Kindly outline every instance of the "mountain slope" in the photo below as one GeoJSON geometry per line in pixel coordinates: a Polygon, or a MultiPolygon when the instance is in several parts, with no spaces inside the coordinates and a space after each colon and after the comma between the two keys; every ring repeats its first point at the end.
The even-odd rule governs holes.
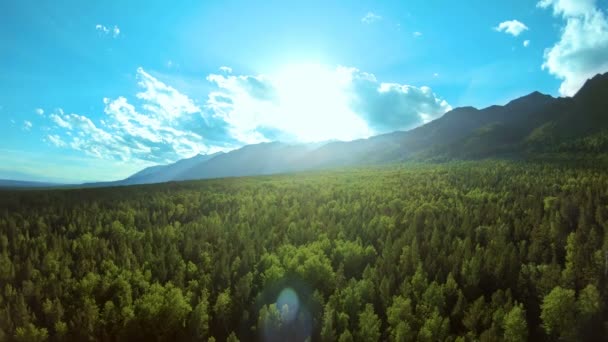
{"type": "Polygon", "coordinates": [[[553,116],[534,130],[526,140],[525,144],[528,150],[537,152],[542,151],[559,151],[559,147],[569,141],[583,138],[587,136],[599,134],[608,128],[608,73],[601,75],[597,75],[586,82],[573,98],[560,99],[551,109],[553,116]]]}
{"type": "Polygon", "coordinates": [[[271,143],[264,143],[246,146],[237,150],[218,156],[206,162],[198,164],[193,167],[178,174],[174,179],[175,180],[227,177],[269,174],[291,171],[300,169],[297,162],[315,148],[315,145],[290,145],[277,142],[271,143]]]}
{"type": "Polygon", "coordinates": [[[591,149],[596,152],[606,152],[606,134],[602,133],[608,130],[608,73],[589,80],[573,98],[556,98],[535,92],[512,101],[503,106],[492,106],[482,109],[470,107],[456,108],[435,120],[412,130],[404,132],[400,131],[348,142],[330,142],[319,146],[310,144],[291,145],[277,142],[251,145],[223,154],[208,156],[199,156],[170,165],[145,169],[119,183],[124,184],[135,184],[167,181],[269,174],[354,165],[393,163],[411,159],[430,160],[464,159],[509,156],[562,150],[567,152],[584,145],[595,146],[591,149]]]}
{"type": "Polygon", "coordinates": [[[196,168],[197,166],[223,154],[223,151],[208,155],[199,155],[189,158],[180,160],[172,164],[155,166],[149,167],[129,177],[122,181],[122,184],[140,184],[164,182],[173,180],[179,177],[179,175],[186,173],[191,169],[196,168]]]}

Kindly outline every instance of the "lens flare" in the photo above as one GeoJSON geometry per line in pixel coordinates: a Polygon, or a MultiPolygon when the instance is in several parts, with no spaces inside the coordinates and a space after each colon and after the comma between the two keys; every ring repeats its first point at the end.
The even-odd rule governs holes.
{"type": "Polygon", "coordinates": [[[299,298],[297,294],[293,289],[288,287],[282,290],[278,297],[276,302],[277,306],[281,313],[281,317],[283,322],[287,323],[291,322],[296,318],[299,308],[299,298]]]}

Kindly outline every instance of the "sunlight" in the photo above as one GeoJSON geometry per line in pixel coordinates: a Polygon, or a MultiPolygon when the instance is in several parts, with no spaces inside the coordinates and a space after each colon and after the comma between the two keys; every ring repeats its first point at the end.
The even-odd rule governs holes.
{"type": "Polygon", "coordinates": [[[288,64],[272,77],[278,93],[278,107],[277,120],[282,122],[286,131],[291,132],[299,141],[318,141],[334,139],[343,140],[351,140],[357,137],[369,135],[369,130],[366,123],[350,109],[350,99],[346,88],[350,82],[349,75],[337,69],[331,69],[321,64],[309,63],[288,64]]]}

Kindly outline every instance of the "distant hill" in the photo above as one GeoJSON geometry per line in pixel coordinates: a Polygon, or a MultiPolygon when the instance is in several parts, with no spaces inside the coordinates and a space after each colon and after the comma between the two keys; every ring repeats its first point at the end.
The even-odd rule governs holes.
{"type": "Polygon", "coordinates": [[[62,184],[56,183],[44,182],[26,181],[14,180],[10,180],[0,179],[0,188],[44,188],[62,186],[62,184]]]}
{"type": "Polygon", "coordinates": [[[164,182],[174,180],[182,174],[186,173],[193,168],[223,154],[223,151],[208,155],[198,155],[191,158],[180,160],[172,164],[166,165],[161,165],[149,167],[129,177],[121,182],[124,184],[140,184],[164,182]]]}
{"type": "Polygon", "coordinates": [[[180,160],[174,163],[165,165],[159,165],[148,167],[138,172],[123,180],[104,182],[86,183],[81,185],[87,187],[112,186],[119,186],[141,184],[148,184],[166,182],[174,180],[180,175],[187,172],[187,171],[196,166],[223,154],[223,152],[217,152],[217,153],[206,155],[197,155],[193,157],[180,160]]]}
{"type": "Polygon", "coordinates": [[[86,184],[82,186],[106,186],[140,184],[185,180],[271,174],[356,165],[373,165],[402,162],[407,160],[430,161],[442,161],[456,159],[503,158],[523,158],[551,153],[588,154],[608,153],[608,73],[589,79],[575,96],[570,98],[556,98],[535,92],[514,100],[503,106],[492,106],[482,109],[467,107],[453,109],[434,121],[408,131],[400,131],[347,142],[336,141],[319,144],[289,144],[277,142],[248,145],[230,152],[196,156],[167,165],[151,166],[121,181],[86,184]]]}

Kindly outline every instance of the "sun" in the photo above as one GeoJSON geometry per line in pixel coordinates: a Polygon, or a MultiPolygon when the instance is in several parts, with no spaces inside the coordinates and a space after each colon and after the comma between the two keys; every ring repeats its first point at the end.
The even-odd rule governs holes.
{"type": "Polygon", "coordinates": [[[295,135],[297,140],[309,142],[314,141],[335,140],[351,140],[355,138],[368,135],[368,126],[351,108],[351,98],[349,94],[349,86],[351,85],[350,74],[343,72],[338,68],[333,68],[317,63],[298,63],[285,65],[272,77],[277,94],[278,118],[285,130],[295,135]]]}

